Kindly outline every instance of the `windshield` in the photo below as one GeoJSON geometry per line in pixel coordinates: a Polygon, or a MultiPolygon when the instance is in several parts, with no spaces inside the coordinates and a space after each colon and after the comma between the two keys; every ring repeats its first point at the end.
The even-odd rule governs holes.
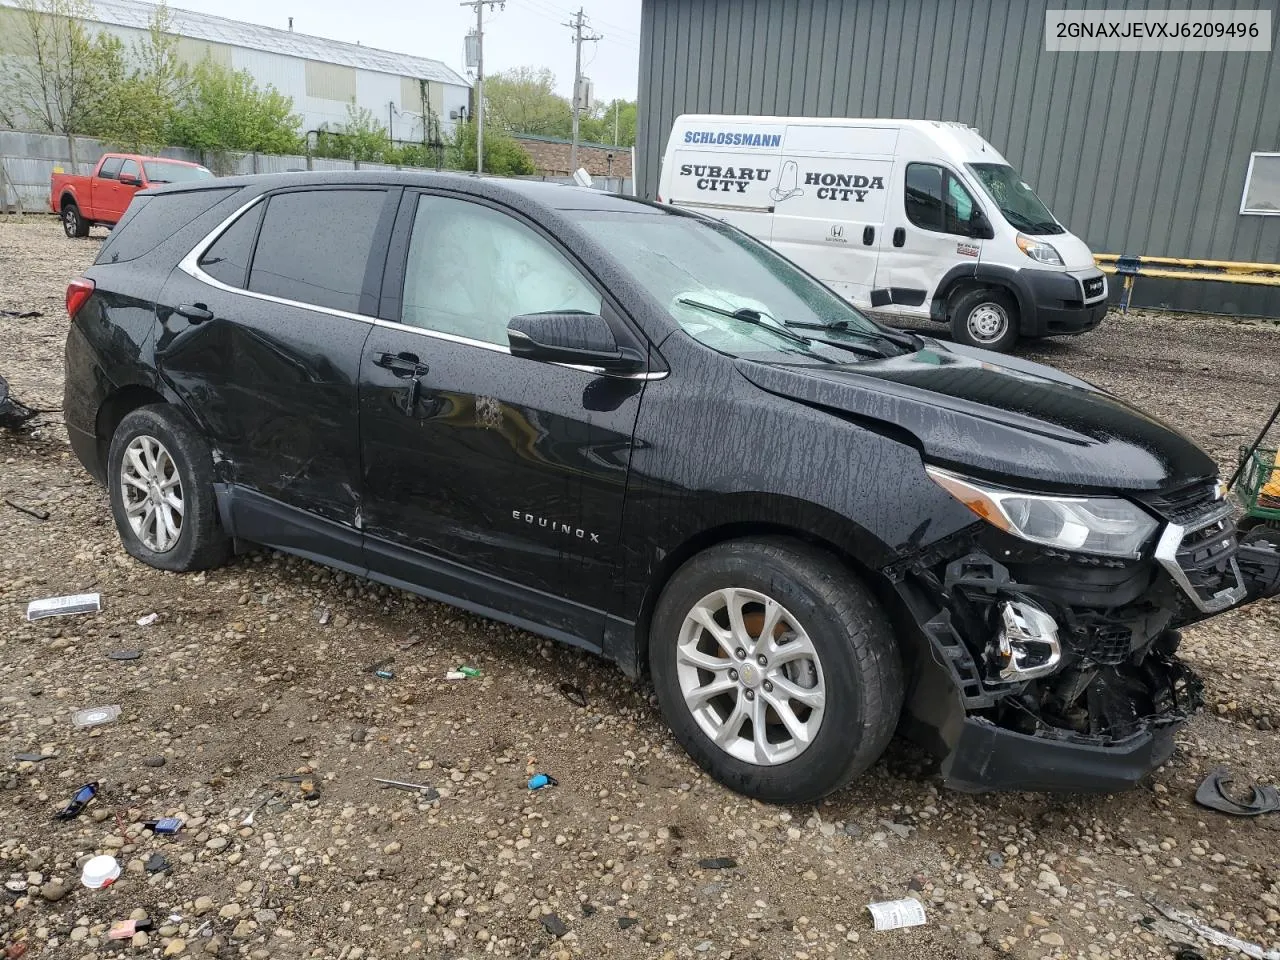
{"type": "Polygon", "coordinates": [[[159,161],[145,161],[143,165],[146,176],[146,180],[150,183],[182,183],[212,179],[214,175],[206,167],[159,161]]]}
{"type": "Polygon", "coordinates": [[[566,211],[605,250],[697,340],[723,353],[755,359],[787,359],[793,362],[856,362],[858,358],[847,351],[799,336],[810,331],[785,329],[784,324],[824,326],[843,323],[848,330],[879,334],[879,328],[849,304],[765,246],[727,224],[637,205],[634,211],[566,211]]]}
{"type": "Polygon", "coordinates": [[[1022,232],[1035,235],[1060,234],[1065,232],[1064,228],[1056,222],[1052,214],[1030,187],[1026,184],[1012,167],[1006,164],[981,163],[967,165],[1010,224],[1022,232]]]}

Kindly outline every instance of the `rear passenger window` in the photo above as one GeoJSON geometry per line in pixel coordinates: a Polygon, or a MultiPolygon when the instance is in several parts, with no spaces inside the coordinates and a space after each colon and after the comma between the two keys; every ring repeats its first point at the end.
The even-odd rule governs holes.
{"type": "Polygon", "coordinates": [[[123,162],[123,158],[113,157],[104,161],[99,171],[98,178],[117,180],[123,162]]]}
{"type": "MultiPolygon", "coordinates": [[[[218,203],[234,194],[238,188],[218,188],[162,194],[150,197],[143,195],[133,199],[124,217],[110,233],[95,262],[100,264],[131,261],[147,253],[210,210],[218,203]]],[[[207,229],[211,229],[217,224],[215,220],[207,229]]]]}
{"type": "Polygon", "coordinates": [[[258,203],[238,219],[213,243],[199,260],[199,267],[211,277],[225,284],[238,288],[245,288],[249,263],[252,254],[254,241],[266,204],[258,203]]]}
{"type": "Polygon", "coordinates": [[[284,193],[270,197],[250,273],[249,289],[258,293],[349,312],[357,312],[374,233],[387,196],[384,190],[332,190],[284,193]]]}

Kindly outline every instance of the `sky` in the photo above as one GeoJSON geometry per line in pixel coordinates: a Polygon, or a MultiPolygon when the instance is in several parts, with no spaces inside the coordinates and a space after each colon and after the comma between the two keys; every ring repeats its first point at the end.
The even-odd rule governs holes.
{"type": "MultiPolygon", "coordinates": [[[[295,31],[443,61],[465,77],[464,36],[475,23],[475,8],[460,6],[457,0],[311,0],[293,3],[256,0],[169,0],[170,7],[189,9],[251,23],[286,28],[288,16],[293,16],[295,31]]],[[[575,0],[508,0],[503,4],[485,5],[485,75],[518,66],[548,67],[555,75],[558,91],[567,96],[571,93],[574,62],[572,31],[565,24],[577,7],[575,0]]],[[[616,98],[635,99],[638,80],[640,0],[580,0],[594,34],[604,35],[601,41],[583,44],[583,73],[593,81],[595,98],[603,102],[616,98]]]]}

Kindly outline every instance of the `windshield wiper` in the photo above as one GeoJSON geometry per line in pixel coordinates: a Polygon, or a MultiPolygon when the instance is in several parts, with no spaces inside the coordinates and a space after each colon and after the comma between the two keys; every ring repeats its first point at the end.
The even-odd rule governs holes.
{"type": "Polygon", "coordinates": [[[910,334],[880,330],[864,330],[850,325],[848,321],[838,320],[821,323],[814,323],[788,320],[784,322],[786,326],[794,328],[835,331],[845,335],[857,337],[867,340],[891,343],[902,348],[908,352],[914,352],[920,349],[919,339],[910,334]]]}
{"type": "Polygon", "coordinates": [[[802,345],[808,346],[812,343],[810,339],[791,332],[780,325],[765,322],[760,311],[748,308],[741,308],[735,311],[731,311],[700,301],[691,298],[681,297],[676,302],[712,313],[734,319],[763,328],[783,338],[802,345]]]}

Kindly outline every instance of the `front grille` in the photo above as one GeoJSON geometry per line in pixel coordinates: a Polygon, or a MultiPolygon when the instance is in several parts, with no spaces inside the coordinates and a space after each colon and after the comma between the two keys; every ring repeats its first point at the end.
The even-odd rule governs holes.
{"type": "Polygon", "coordinates": [[[1218,501],[1216,482],[1207,482],[1201,481],[1176,490],[1154,495],[1144,498],[1146,503],[1165,520],[1185,527],[1202,518],[1211,511],[1218,501]]]}
{"type": "Polygon", "coordinates": [[[1084,280],[1083,283],[1084,294],[1086,299],[1091,299],[1102,295],[1104,288],[1104,277],[1093,277],[1084,280]]]}

